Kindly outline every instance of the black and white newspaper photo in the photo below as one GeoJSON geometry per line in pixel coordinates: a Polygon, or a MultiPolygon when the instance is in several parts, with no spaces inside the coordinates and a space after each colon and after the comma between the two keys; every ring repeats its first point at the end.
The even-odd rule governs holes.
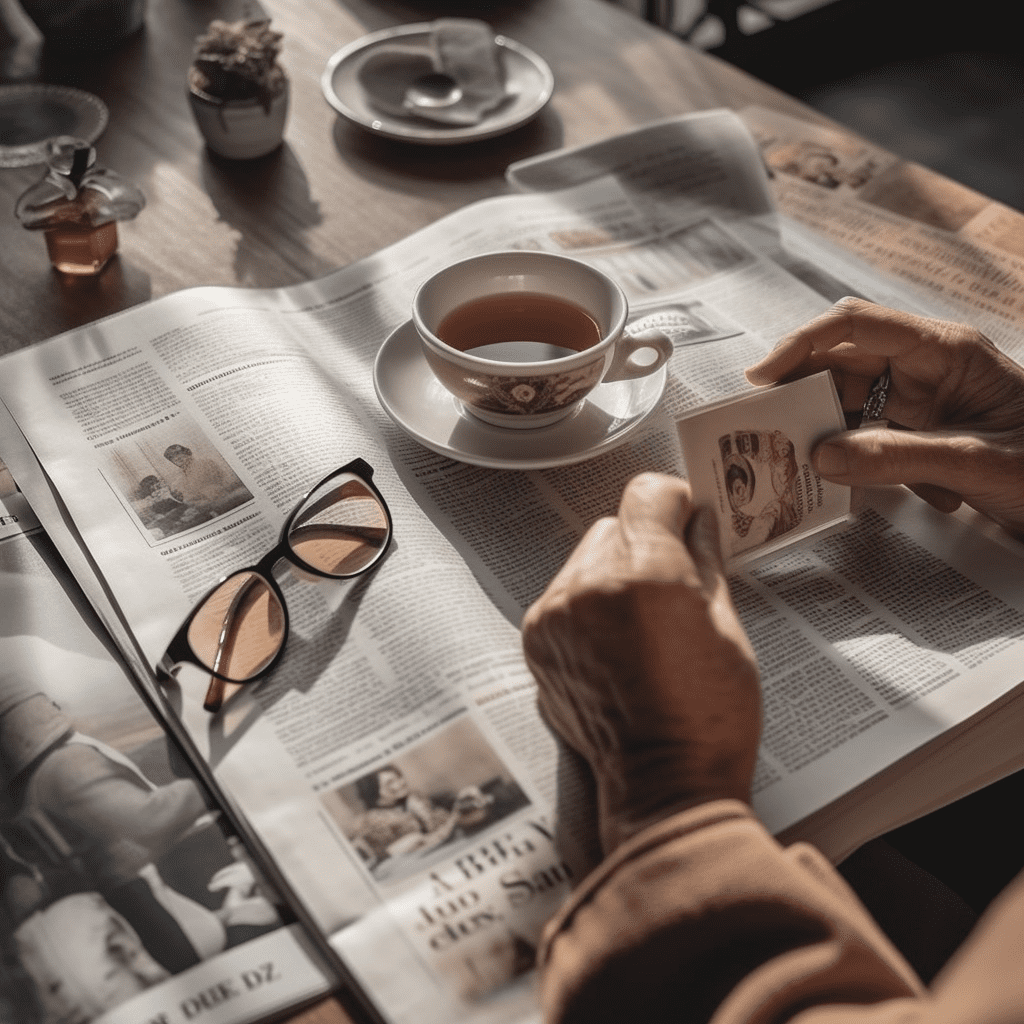
{"type": "Polygon", "coordinates": [[[182,1024],[200,1017],[228,1024],[250,1021],[325,992],[328,983],[300,939],[291,913],[262,879],[243,846],[131,684],[114,655],[94,633],[58,578],[59,562],[20,493],[0,497],[0,857],[0,1018],[7,1024],[85,1024],[96,1019],[182,1024]]]}

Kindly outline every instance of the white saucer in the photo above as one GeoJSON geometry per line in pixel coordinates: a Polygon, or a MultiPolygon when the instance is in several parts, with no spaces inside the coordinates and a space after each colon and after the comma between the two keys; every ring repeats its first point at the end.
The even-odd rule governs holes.
{"type": "Polygon", "coordinates": [[[53,137],[68,134],[91,144],[98,138],[108,123],[108,109],[101,100],[90,93],[74,88],[41,84],[0,85],[0,167],[9,168],[46,163],[46,143],[53,137]]]}
{"type": "Polygon", "coordinates": [[[517,430],[491,426],[465,412],[460,402],[443,387],[428,366],[412,321],[408,321],[388,337],[376,356],[373,373],[376,393],[384,410],[400,428],[429,449],[458,461],[491,468],[526,470],[574,464],[604,453],[622,444],[656,407],[667,383],[667,367],[640,379],[597,385],[582,405],[565,419],[547,427],[517,430]]]}
{"type": "Polygon", "coordinates": [[[447,145],[487,139],[511,131],[532,119],[550,99],[554,83],[552,72],[545,61],[526,47],[498,34],[494,39],[503,54],[510,98],[476,125],[452,127],[410,117],[406,118],[383,113],[371,104],[357,78],[357,73],[362,57],[369,49],[396,42],[427,45],[432,31],[431,23],[415,23],[374,32],[357,40],[335,53],[329,60],[321,79],[321,87],[327,101],[342,117],[378,135],[391,139],[431,145],[447,145]]]}

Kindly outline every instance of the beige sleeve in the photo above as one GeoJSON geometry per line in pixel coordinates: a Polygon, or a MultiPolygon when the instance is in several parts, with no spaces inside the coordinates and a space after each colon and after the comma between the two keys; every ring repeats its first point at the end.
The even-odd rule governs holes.
{"type": "Polygon", "coordinates": [[[765,1024],[801,1017],[801,1024],[862,1021],[907,1023],[919,1019],[932,1002],[916,975],[877,926],[846,883],[818,851],[802,843],[783,850],[742,802],[721,800],[671,817],[633,838],[587,877],[547,928],[539,954],[542,1004],[548,1024],[716,1020],[714,1024],[765,1024]]]}

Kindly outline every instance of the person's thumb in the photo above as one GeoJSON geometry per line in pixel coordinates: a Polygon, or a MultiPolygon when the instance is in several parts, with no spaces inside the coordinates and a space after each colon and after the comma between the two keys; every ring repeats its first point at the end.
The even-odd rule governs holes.
{"type": "Polygon", "coordinates": [[[709,581],[725,575],[717,518],[712,509],[706,506],[700,506],[694,512],[687,526],[686,535],[687,544],[703,582],[707,585],[709,581]]]}

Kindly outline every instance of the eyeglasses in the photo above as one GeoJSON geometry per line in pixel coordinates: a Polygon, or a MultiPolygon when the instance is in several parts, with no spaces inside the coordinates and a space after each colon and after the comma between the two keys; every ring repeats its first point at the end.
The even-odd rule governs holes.
{"type": "Polygon", "coordinates": [[[194,664],[213,676],[203,706],[208,711],[218,711],[224,699],[225,683],[254,683],[269,674],[282,657],[289,628],[288,612],[283,593],[272,572],[282,559],[313,575],[333,579],[347,579],[363,574],[380,561],[389,546],[392,533],[392,518],[384,499],[371,481],[373,470],[364,460],[357,458],[322,479],[297,505],[284,524],[279,541],[256,565],[241,569],[224,578],[197,603],[173,639],[156,669],[161,677],[173,678],[182,664],[194,664]]]}

